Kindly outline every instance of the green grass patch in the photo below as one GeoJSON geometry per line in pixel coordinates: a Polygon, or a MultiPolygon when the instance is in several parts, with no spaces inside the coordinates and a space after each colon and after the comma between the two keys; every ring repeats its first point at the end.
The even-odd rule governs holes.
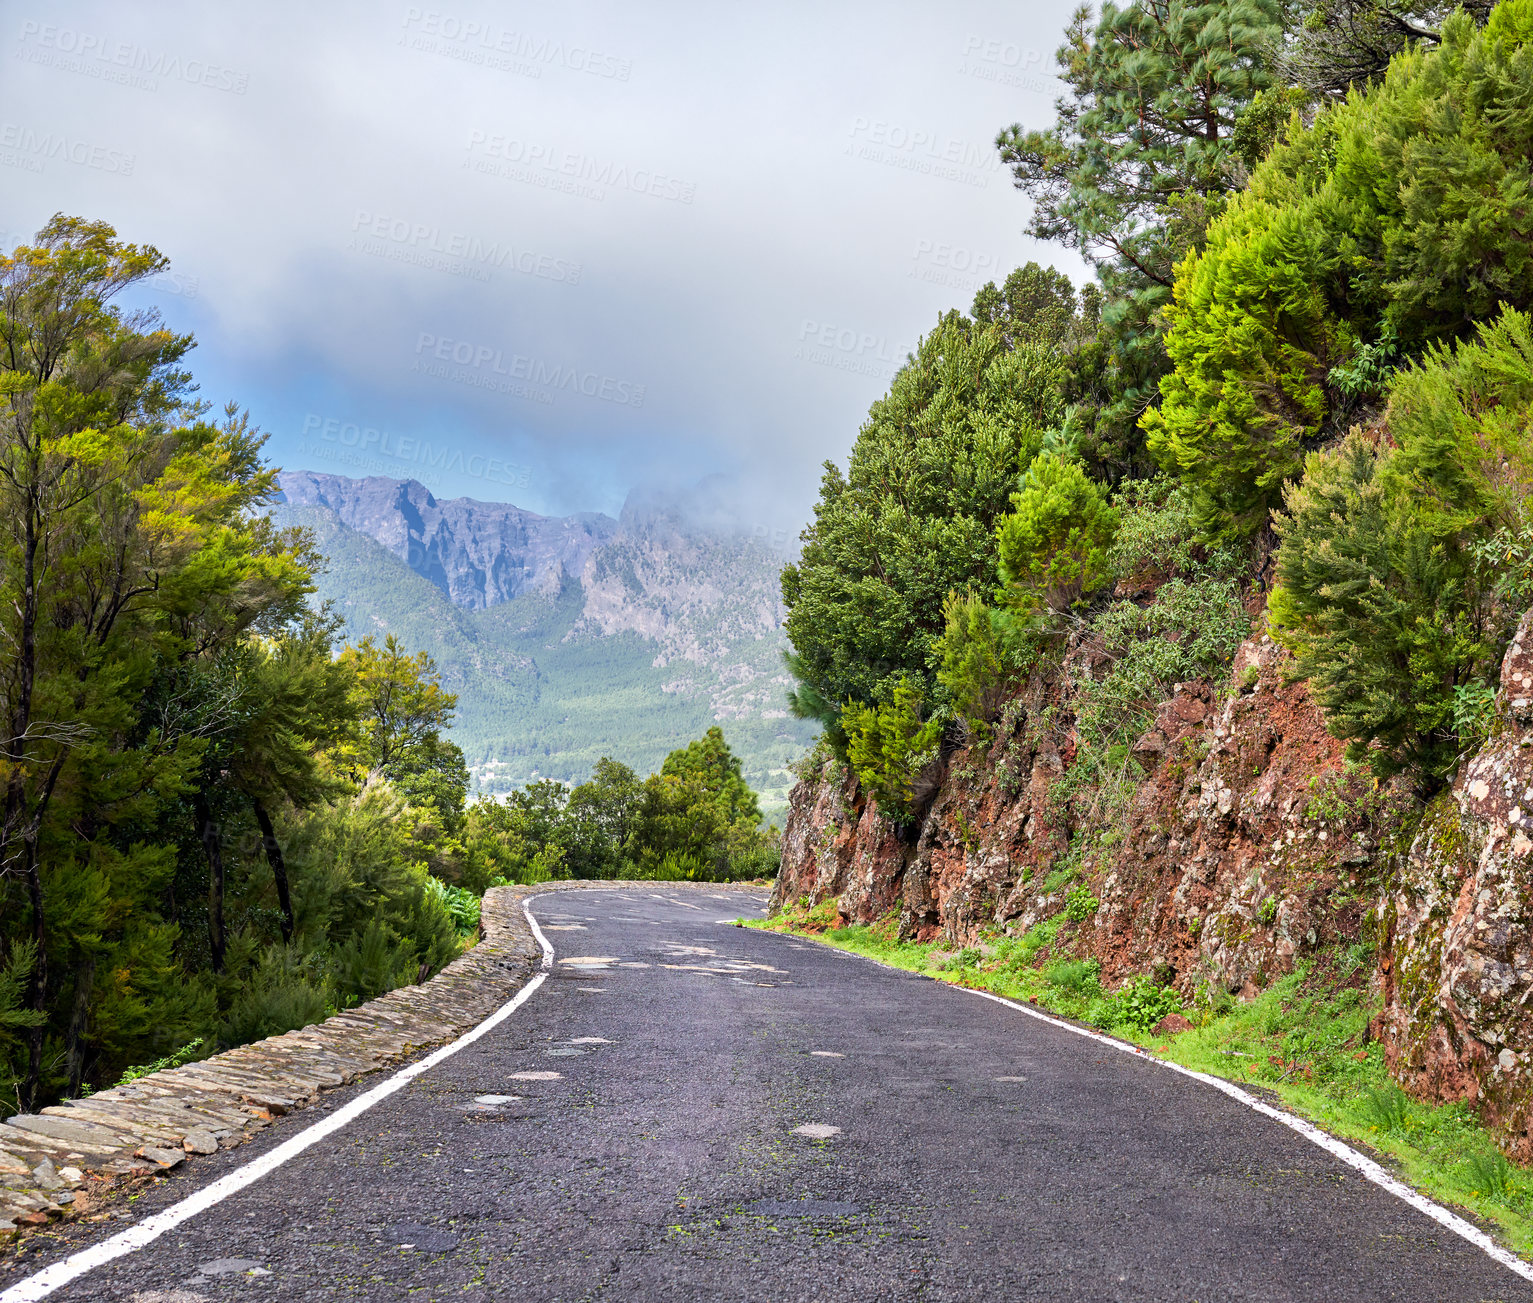
{"type": "Polygon", "coordinates": [[[1075,881],[1079,874],[1079,864],[1068,864],[1049,873],[1040,886],[1043,895],[1051,895],[1062,890],[1075,881]]]}
{"type": "Polygon", "coordinates": [[[807,936],[893,966],[1002,995],[1114,1034],[1178,1064],[1237,1083],[1369,1151],[1403,1180],[1484,1225],[1520,1254],[1533,1254],[1533,1173],[1509,1164],[1466,1104],[1428,1105],[1410,1099],[1387,1077],[1381,1046],[1367,1039],[1367,1024],[1378,1011],[1366,990],[1375,955],[1360,944],[1315,955],[1245,1003],[1215,991],[1184,1009],[1174,992],[1141,975],[1110,993],[1102,988],[1097,961],[1070,954],[1078,924],[1061,913],[1015,937],[997,936],[953,954],[938,944],[902,941],[894,915],[872,925],[825,929],[836,913],[833,899],[808,910],[806,901],[769,920],[747,920],[749,926],[807,936]],[[1169,1012],[1181,1012],[1195,1025],[1179,1034],[1152,1037],[1150,1030],[1169,1012]]]}

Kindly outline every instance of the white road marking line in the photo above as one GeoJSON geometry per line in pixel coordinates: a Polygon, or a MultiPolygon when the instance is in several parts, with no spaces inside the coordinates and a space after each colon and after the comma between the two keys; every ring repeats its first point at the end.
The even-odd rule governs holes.
{"type": "Polygon", "coordinates": [[[688,908],[693,910],[702,911],[702,907],[691,903],[650,893],[652,898],[670,904],[688,908]]]}
{"type": "MultiPolygon", "coordinates": [[[[1485,1252],[1488,1256],[1525,1280],[1533,1281],[1533,1265],[1501,1246],[1473,1224],[1394,1178],[1381,1165],[1304,1119],[1264,1103],[1232,1083],[1155,1056],[1141,1048],[1044,1013],[1040,1010],[973,987],[958,987],[946,982],[949,987],[996,1002],[1040,1021],[1208,1085],[1236,1101],[1290,1129],[1345,1163],[1368,1180],[1485,1252]]],[[[860,959],[901,974],[910,972],[867,956],[822,945],[826,953],[860,959]]],[[[0,1303],[8,1302],[0,1295],[0,1303]]]]}
{"type": "Polygon", "coordinates": [[[811,1123],[802,1125],[793,1129],[793,1134],[799,1135],[809,1139],[822,1140],[841,1134],[842,1129],[833,1125],[811,1123]]]}
{"type": "Polygon", "coordinates": [[[106,1240],[63,1259],[0,1293],[0,1303],[35,1303],[88,1272],[135,1251],[252,1184],[337,1131],[432,1068],[489,1033],[521,1006],[546,981],[555,953],[524,900],[523,911],[544,953],[539,972],[505,1005],[456,1040],[413,1063],[263,1155],[208,1184],[185,1199],[106,1240]]]}
{"type": "Polygon", "coordinates": [[[822,1057],[841,1058],[845,1057],[844,1053],[819,1050],[809,1052],[812,1057],[822,1057]]]}

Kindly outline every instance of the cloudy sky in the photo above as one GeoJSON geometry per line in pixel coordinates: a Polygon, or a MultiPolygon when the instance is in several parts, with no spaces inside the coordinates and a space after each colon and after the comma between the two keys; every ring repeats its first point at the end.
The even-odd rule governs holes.
{"type": "Polygon", "coordinates": [[[730,477],[757,529],[794,530],[810,512],[823,460],[842,459],[897,362],[946,307],[967,307],[976,287],[1033,258],[1082,276],[1074,256],[1021,234],[1029,212],[992,149],[998,127],[1052,119],[1053,55],[1071,6],[1064,0],[1027,4],[583,4],[199,3],[0,3],[0,241],[9,249],[57,211],[110,220],[125,239],[153,243],[172,259],[171,272],[138,296],[200,340],[192,362],[206,398],[248,405],[281,466],[419,478],[440,495],[510,500],[539,511],[615,510],[635,484],[730,477]]]}

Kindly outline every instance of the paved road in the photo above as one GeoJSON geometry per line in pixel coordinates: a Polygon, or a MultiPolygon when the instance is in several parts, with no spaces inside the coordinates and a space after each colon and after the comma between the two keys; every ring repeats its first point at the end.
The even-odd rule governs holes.
{"type": "MultiPolygon", "coordinates": [[[[195,1303],[228,1300],[1020,1300],[1477,1300],[1533,1298],[1528,1284],[1301,1139],[1210,1089],[969,994],[793,939],[719,924],[743,899],[637,890],[544,896],[534,908],[560,958],[554,976],[500,1027],[287,1165],[133,1255],[101,1268],[52,1296],[73,1303],[195,1303]],[[840,1128],[826,1139],[795,1134],[802,1126],[840,1128]]],[[[312,1109],[142,1195],[132,1216],[166,1206],[313,1121],[312,1109]]],[[[107,1233],[80,1226],[55,1257],[107,1233]]]]}

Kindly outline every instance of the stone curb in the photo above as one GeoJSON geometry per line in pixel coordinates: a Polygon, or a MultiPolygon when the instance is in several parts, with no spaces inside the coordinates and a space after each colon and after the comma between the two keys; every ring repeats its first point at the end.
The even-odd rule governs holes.
{"type": "Polygon", "coordinates": [[[194,1064],[152,1073],[130,1083],[12,1118],[0,1127],[0,1245],[22,1231],[73,1215],[77,1192],[96,1193],[112,1184],[167,1171],[190,1158],[237,1146],[280,1116],[309,1104],[321,1093],[455,1039],[504,1004],[540,967],[541,949],[526,923],[521,904],[528,896],[569,889],[653,887],[724,891],[760,884],[596,880],[491,888],[482,899],[479,942],[425,983],[400,988],[319,1023],[226,1051],[194,1064]]]}

